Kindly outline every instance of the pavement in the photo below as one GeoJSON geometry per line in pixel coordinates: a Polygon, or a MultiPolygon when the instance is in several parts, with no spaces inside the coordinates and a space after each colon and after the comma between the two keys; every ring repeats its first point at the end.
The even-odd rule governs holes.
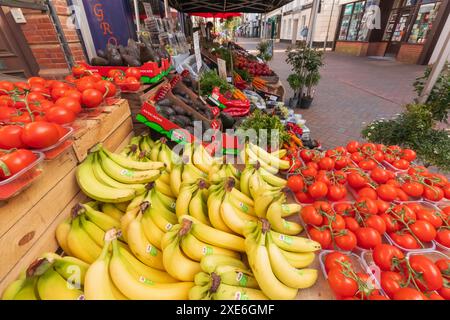
{"type": "MultiPolygon", "coordinates": [[[[316,89],[313,105],[307,110],[297,109],[295,113],[300,113],[306,121],[306,125],[310,128],[312,137],[320,142],[324,148],[333,148],[339,145],[344,145],[351,139],[362,140],[360,133],[365,124],[379,118],[390,118],[403,111],[403,106],[413,101],[416,96],[412,85],[415,79],[423,74],[425,66],[406,64],[393,61],[367,57],[355,57],[327,51],[324,56],[324,65],[321,70],[321,80],[316,89]]],[[[291,67],[285,62],[286,56],[285,51],[289,44],[277,43],[274,49],[274,56],[269,65],[279,76],[286,90],[285,100],[289,100],[293,93],[286,80],[291,71],[291,67]]],[[[261,40],[253,38],[240,38],[237,43],[248,50],[256,52],[256,45],[261,40]]]]}

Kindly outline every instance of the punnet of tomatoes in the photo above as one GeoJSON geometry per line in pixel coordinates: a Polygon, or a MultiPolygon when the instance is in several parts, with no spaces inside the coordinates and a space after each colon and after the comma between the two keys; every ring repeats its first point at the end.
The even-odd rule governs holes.
{"type": "Polygon", "coordinates": [[[26,170],[31,168],[38,164],[38,162],[42,161],[43,157],[41,153],[35,152],[25,149],[14,149],[10,150],[0,150],[0,187],[2,187],[16,179],[19,175],[23,174],[26,170]]]}
{"type": "Polygon", "coordinates": [[[346,253],[335,251],[322,251],[319,257],[320,264],[325,277],[326,278],[330,288],[338,300],[389,300],[384,293],[375,277],[369,273],[360,257],[352,253],[346,253]]]}
{"type": "Polygon", "coordinates": [[[134,92],[138,91],[141,87],[141,72],[138,68],[130,67],[125,70],[125,71],[117,69],[113,69],[108,72],[108,79],[114,83],[115,85],[119,87],[122,92],[134,92]]]}
{"type": "Polygon", "coordinates": [[[395,300],[450,300],[450,258],[441,252],[431,250],[423,252],[412,252],[405,254],[398,248],[389,244],[382,244],[375,247],[373,251],[367,251],[362,254],[362,258],[366,267],[376,271],[381,287],[387,296],[395,300]],[[379,270],[374,269],[375,265],[379,270]]]}
{"type": "Polygon", "coordinates": [[[450,252],[450,230],[449,226],[450,218],[450,202],[442,205],[438,208],[440,209],[441,219],[446,223],[441,226],[437,228],[437,232],[435,240],[436,247],[442,251],[450,252]]]}

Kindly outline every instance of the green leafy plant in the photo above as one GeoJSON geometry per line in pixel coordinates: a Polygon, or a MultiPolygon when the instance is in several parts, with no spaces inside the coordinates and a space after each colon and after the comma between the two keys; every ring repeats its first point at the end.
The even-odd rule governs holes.
{"type": "Polygon", "coordinates": [[[267,144],[267,146],[270,146],[272,142],[271,140],[272,130],[278,131],[278,141],[276,141],[280,147],[284,142],[289,141],[290,137],[286,130],[284,125],[281,122],[278,116],[274,116],[257,109],[247,118],[243,121],[239,127],[239,129],[244,130],[252,129],[256,131],[258,139],[258,144],[267,144]],[[265,129],[261,131],[260,129],[265,129]]]}
{"type": "Polygon", "coordinates": [[[264,62],[268,62],[268,61],[272,60],[272,55],[269,51],[270,45],[269,41],[262,41],[259,43],[258,44],[256,49],[260,52],[257,55],[257,57],[261,58],[264,62]]]}
{"type": "Polygon", "coordinates": [[[201,74],[200,81],[200,94],[203,95],[207,95],[211,93],[214,87],[219,87],[221,93],[223,94],[230,90],[231,90],[231,85],[227,83],[224,79],[220,78],[216,71],[215,70],[211,70],[201,74]]]}
{"type": "Polygon", "coordinates": [[[237,68],[235,68],[234,71],[241,76],[242,79],[247,82],[252,82],[253,78],[251,74],[246,70],[241,69],[237,68]]]}

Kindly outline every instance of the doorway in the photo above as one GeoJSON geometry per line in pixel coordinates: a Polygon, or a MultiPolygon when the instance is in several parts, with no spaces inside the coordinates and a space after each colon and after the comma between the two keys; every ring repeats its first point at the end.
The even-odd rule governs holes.
{"type": "Polygon", "coordinates": [[[407,8],[392,10],[391,15],[389,18],[383,38],[384,41],[389,41],[385,52],[385,56],[396,57],[401,47],[401,45],[409,26],[412,14],[412,9],[407,8]]]}
{"type": "Polygon", "coordinates": [[[12,16],[8,7],[0,7],[0,73],[11,76],[24,77],[29,77],[38,74],[39,68],[18,24],[16,24],[12,16]]]}
{"type": "Polygon", "coordinates": [[[297,40],[298,29],[299,21],[298,19],[294,19],[293,22],[292,39],[292,44],[295,44],[297,40]]]}

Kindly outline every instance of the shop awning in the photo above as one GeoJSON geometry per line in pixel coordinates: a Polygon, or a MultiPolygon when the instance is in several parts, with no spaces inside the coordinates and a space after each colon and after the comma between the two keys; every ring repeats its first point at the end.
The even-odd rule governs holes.
{"type": "Polygon", "coordinates": [[[233,17],[241,16],[241,13],[233,12],[196,12],[194,13],[189,13],[190,16],[194,16],[206,18],[210,18],[225,19],[233,17]]]}
{"type": "Polygon", "coordinates": [[[292,1],[292,0],[216,0],[169,0],[169,5],[177,10],[185,13],[202,12],[232,12],[255,13],[266,13],[274,10],[292,1]]]}

